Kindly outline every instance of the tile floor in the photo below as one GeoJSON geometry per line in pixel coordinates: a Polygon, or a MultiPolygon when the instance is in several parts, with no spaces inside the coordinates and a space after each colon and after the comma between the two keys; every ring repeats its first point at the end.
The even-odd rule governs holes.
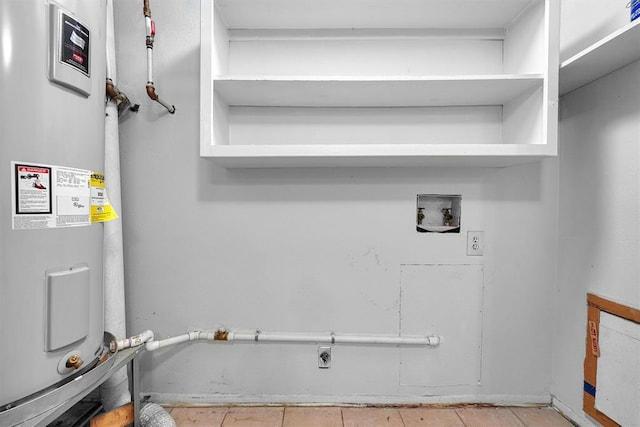
{"type": "Polygon", "coordinates": [[[552,408],[544,407],[471,407],[449,408],[418,407],[414,408],[374,407],[338,407],[324,406],[318,407],[288,406],[235,407],[170,407],[166,408],[174,418],[178,427],[188,426],[211,427],[376,427],[380,426],[399,427],[429,426],[446,427],[470,426],[489,427],[571,427],[573,425],[552,408]]]}

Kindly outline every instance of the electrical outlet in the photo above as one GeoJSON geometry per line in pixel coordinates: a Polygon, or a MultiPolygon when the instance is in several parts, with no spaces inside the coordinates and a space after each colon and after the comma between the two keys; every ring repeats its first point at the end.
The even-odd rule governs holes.
{"type": "Polygon", "coordinates": [[[320,346],[322,347],[318,347],[318,367],[322,369],[325,369],[330,368],[331,364],[331,347],[325,346],[320,346]]]}
{"type": "Polygon", "coordinates": [[[467,256],[482,256],[484,248],[484,231],[467,231],[467,256]]]}

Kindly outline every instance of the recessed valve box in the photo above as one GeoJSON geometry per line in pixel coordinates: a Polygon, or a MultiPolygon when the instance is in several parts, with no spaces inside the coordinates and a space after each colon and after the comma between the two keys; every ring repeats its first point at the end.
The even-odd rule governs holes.
{"type": "Polygon", "coordinates": [[[428,233],[459,233],[461,222],[461,195],[423,194],[419,194],[417,197],[416,230],[419,232],[428,233]]]}

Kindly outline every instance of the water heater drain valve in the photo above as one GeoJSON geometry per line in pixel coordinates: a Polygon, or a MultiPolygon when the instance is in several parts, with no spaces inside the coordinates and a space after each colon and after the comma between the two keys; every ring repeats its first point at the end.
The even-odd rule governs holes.
{"type": "Polygon", "coordinates": [[[82,358],[82,354],[77,348],[68,352],[63,356],[59,360],[57,369],[59,374],[63,375],[67,375],[77,370],[84,364],[84,360],[82,358]]]}
{"type": "Polygon", "coordinates": [[[83,363],[83,361],[80,357],[79,355],[75,354],[68,358],[65,365],[68,368],[77,369],[81,367],[83,363]]]}

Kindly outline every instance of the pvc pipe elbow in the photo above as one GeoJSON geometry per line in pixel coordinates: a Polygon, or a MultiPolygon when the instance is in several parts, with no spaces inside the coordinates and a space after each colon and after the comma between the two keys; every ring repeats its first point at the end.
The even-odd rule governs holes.
{"type": "Polygon", "coordinates": [[[159,346],[160,342],[158,341],[149,341],[151,342],[147,342],[145,346],[146,351],[154,351],[158,349],[160,345],[159,346]]]}
{"type": "Polygon", "coordinates": [[[151,330],[144,330],[139,336],[145,343],[154,340],[154,332],[151,330]]]}

